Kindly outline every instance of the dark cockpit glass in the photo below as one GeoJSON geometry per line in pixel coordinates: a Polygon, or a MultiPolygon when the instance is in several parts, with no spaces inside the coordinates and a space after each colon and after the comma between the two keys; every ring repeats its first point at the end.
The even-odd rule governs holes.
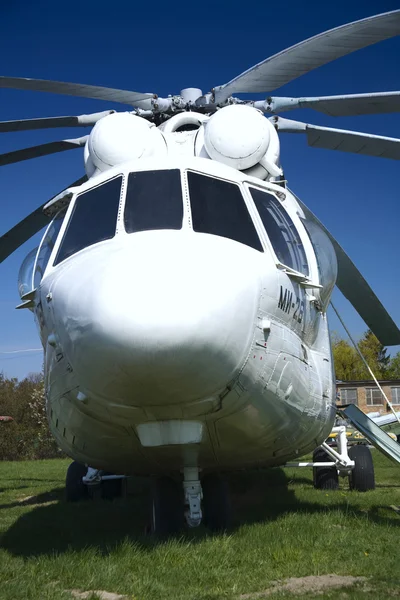
{"type": "Polygon", "coordinates": [[[180,169],[154,170],[129,173],[124,216],[125,230],[130,233],[153,230],[178,230],[182,228],[183,216],[183,205],[180,169]]]}
{"type": "Polygon", "coordinates": [[[302,242],[298,232],[291,218],[274,195],[265,191],[250,187],[250,191],[268,236],[279,262],[303,274],[308,275],[309,271],[308,263],[302,242]]]}
{"type": "Polygon", "coordinates": [[[30,292],[34,289],[33,282],[33,271],[37,253],[38,248],[33,248],[25,258],[20,268],[18,276],[18,289],[20,297],[30,292]]]}
{"type": "Polygon", "coordinates": [[[325,311],[328,307],[331,295],[336,282],[338,271],[337,259],[335,250],[328,236],[318,224],[308,219],[301,219],[308,234],[315,253],[319,274],[319,282],[323,288],[319,290],[320,300],[325,311]]]}
{"type": "Polygon", "coordinates": [[[187,171],[192,215],[193,230],[197,232],[206,233],[231,239],[263,252],[262,246],[241,192],[240,188],[237,184],[193,172],[187,171]]]}
{"type": "Polygon", "coordinates": [[[40,283],[43,276],[55,244],[67,211],[67,207],[65,207],[59,211],[48,228],[42,241],[36,263],[34,275],[34,288],[37,288],[40,283]]]}
{"type": "Polygon", "coordinates": [[[122,177],[117,177],[79,195],[76,199],[69,222],[58,251],[54,264],[56,265],[82,249],[102,241],[113,238],[115,234],[120,200],[122,177]]]}

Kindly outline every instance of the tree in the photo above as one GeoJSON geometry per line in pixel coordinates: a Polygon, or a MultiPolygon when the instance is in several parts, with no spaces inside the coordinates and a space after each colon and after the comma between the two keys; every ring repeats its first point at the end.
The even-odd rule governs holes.
{"type": "Polygon", "coordinates": [[[388,370],[388,378],[391,379],[400,379],[400,352],[399,352],[391,359],[390,364],[388,370]]]}
{"type": "MultiPolygon", "coordinates": [[[[364,335],[358,345],[360,350],[377,379],[386,379],[388,376],[388,372],[390,364],[390,356],[387,355],[387,350],[369,329],[364,335]]],[[[371,377],[369,374],[367,378],[371,377]]],[[[365,373],[368,373],[367,369],[365,373]]]]}
{"type": "Polygon", "coordinates": [[[53,458],[61,454],[49,431],[45,411],[45,401],[42,376],[37,374],[31,375],[20,381],[14,378],[9,379],[0,373],[0,414],[12,416],[14,421],[0,424],[0,460],[16,460],[42,458],[53,458]]]}
{"type": "MultiPolygon", "coordinates": [[[[346,341],[334,334],[332,340],[332,347],[334,359],[335,369],[337,379],[345,381],[369,380],[373,378],[353,346],[346,341]]],[[[358,345],[361,352],[371,369],[377,379],[385,379],[389,377],[391,372],[391,361],[390,356],[387,356],[387,349],[383,346],[372,332],[369,329],[363,336],[358,345]]],[[[398,371],[400,376],[400,355],[398,361],[398,371]]]]}
{"type": "Polygon", "coordinates": [[[360,372],[362,363],[355,349],[347,342],[341,339],[337,339],[333,341],[332,346],[336,378],[342,381],[357,380],[360,372]]]}
{"type": "Polygon", "coordinates": [[[37,454],[45,456],[53,455],[56,446],[54,438],[51,433],[48,424],[46,410],[46,403],[43,377],[40,377],[30,396],[30,400],[28,404],[31,411],[31,417],[37,433],[37,439],[35,443],[37,454]]]}

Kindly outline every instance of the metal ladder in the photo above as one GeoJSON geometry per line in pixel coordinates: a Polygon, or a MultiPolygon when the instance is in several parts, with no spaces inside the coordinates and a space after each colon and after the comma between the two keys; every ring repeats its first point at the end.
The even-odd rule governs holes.
{"type": "Polygon", "coordinates": [[[373,445],[386,456],[392,460],[400,464],[400,444],[395,441],[385,432],[370,418],[355,405],[350,405],[340,411],[351,421],[351,422],[371,443],[373,445]]]}

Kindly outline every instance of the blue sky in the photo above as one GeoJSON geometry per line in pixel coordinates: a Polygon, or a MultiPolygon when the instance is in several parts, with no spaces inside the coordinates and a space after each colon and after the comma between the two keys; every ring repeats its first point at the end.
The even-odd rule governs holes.
{"type": "MultiPolygon", "coordinates": [[[[225,83],[254,64],[287,47],[330,28],[371,15],[400,8],[400,2],[381,0],[337,0],[334,4],[312,1],[300,3],[288,0],[280,5],[261,2],[252,4],[224,2],[200,3],[168,3],[155,1],[138,5],[132,2],[32,2],[28,0],[15,0],[2,7],[0,26],[0,74],[94,84],[166,95],[179,92],[183,87],[200,87],[206,92],[213,86],[225,83]]],[[[375,291],[396,322],[400,325],[399,280],[399,164],[395,161],[309,148],[303,136],[282,135],[282,163],[291,188],[318,216],[343,246],[375,291]]],[[[340,59],[294,81],[273,94],[285,96],[311,96],[397,90],[400,86],[400,41],[398,37],[340,59]]],[[[28,213],[83,174],[83,152],[78,150],[0,168],[0,236],[28,213]]],[[[30,311],[18,311],[17,273],[23,258],[41,240],[37,235],[0,266],[0,370],[9,376],[24,377],[28,372],[41,370],[42,353],[3,354],[12,351],[41,347],[30,311]]],[[[87,113],[113,108],[125,111],[128,107],[93,100],[14,90],[0,89],[0,120],[87,113]]],[[[310,123],[400,137],[400,114],[333,119],[310,110],[299,110],[286,116],[310,123]]],[[[53,140],[84,135],[88,130],[67,129],[1,134],[0,153],[53,140]]],[[[355,336],[360,336],[367,328],[345,299],[336,291],[334,300],[355,336]]],[[[335,316],[331,316],[331,329],[341,331],[335,316]]]]}

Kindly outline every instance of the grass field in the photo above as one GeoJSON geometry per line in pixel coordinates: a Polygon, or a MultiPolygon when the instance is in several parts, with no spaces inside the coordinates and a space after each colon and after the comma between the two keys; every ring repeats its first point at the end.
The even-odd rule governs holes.
{"type": "Polygon", "coordinates": [[[293,597],[301,592],[306,599],[326,598],[383,599],[400,596],[400,514],[393,507],[400,507],[400,467],[393,464],[373,450],[376,469],[377,490],[363,494],[349,491],[346,482],[342,481],[340,491],[328,493],[312,489],[312,469],[281,469],[230,477],[236,525],[226,534],[210,536],[204,528],[187,532],[180,538],[162,542],[144,534],[147,509],[147,490],[144,481],[137,481],[131,497],[112,502],[102,501],[69,505],[64,502],[64,477],[69,460],[0,463],[0,598],[5,600],[98,598],[102,596],[82,593],[97,590],[117,594],[112,599],[126,598],[140,600],[215,600],[219,599],[252,600],[267,598],[293,597]],[[324,576],[333,574],[365,579],[329,578],[324,576]]]}

